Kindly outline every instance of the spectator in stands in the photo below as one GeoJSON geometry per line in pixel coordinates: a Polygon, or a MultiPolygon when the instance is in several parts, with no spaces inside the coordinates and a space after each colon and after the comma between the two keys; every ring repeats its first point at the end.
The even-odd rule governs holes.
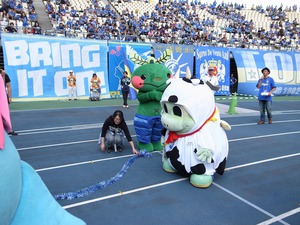
{"type": "Polygon", "coordinates": [[[70,16],[73,17],[78,17],[78,15],[76,10],[73,5],[72,7],[71,5],[70,16]]]}
{"type": "MultiPolygon", "coordinates": [[[[5,16],[0,22],[1,27],[1,31],[4,30],[5,30],[5,29],[8,25],[8,20],[5,16]]],[[[5,11],[4,12],[5,14],[5,11]]]]}
{"type": "Polygon", "coordinates": [[[15,20],[16,19],[16,15],[15,10],[16,9],[13,8],[9,9],[9,10],[7,14],[8,19],[11,20],[15,20]]]}
{"type": "Polygon", "coordinates": [[[64,34],[65,34],[65,25],[63,23],[59,23],[59,27],[58,25],[56,29],[57,33],[64,34]]]}
{"type": "Polygon", "coordinates": [[[37,21],[33,23],[35,24],[32,26],[32,28],[31,33],[36,34],[41,34],[42,29],[41,28],[38,22],[37,21]]]}
{"type": "MultiPolygon", "coordinates": [[[[131,41],[137,41],[136,34],[138,34],[139,40],[147,40],[145,37],[155,42],[166,43],[193,44],[206,44],[210,45],[211,40],[217,36],[211,35],[212,31],[220,28],[215,26],[215,19],[222,20],[227,24],[224,28],[230,35],[235,34],[235,39],[232,39],[223,45],[225,47],[229,45],[233,47],[248,47],[252,39],[248,35],[256,36],[257,27],[255,27],[256,19],[248,21],[243,11],[244,5],[238,4],[233,4],[221,3],[220,5],[190,2],[188,5],[185,0],[173,1],[166,0],[160,1],[156,5],[154,10],[150,12],[144,12],[138,6],[133,8],[138,9],[138,13],[134,13],[134,10],[119,6],[115,6],[121,16],[119,21],[116,20],[116,13],[111,6],[113,2],[109,0],[110,5],[103,6],[97,1],[93,0],[91,5],[87,6],[81,11],[75,10],[78,16],[72,16],[71,10],[75,8],[68,3],[64,0],[66,2],[56,1],[67,11],[66,6],[70,5],[70,17],[73,18],[72,25],[67,24],[70,31],[75,30],[85,33],[90,28],[90,24],[93,25],[95,36],[91,35],[86,35],[87,38],[93,38],[110,40],[113,39],[131,41]],[[199,18],[197,14],[199,10],[205,12],[203,18],[199,18]],[[73,26],[80,15],[79,26],[73,26]],[[94,20],[99,18],[99,24],[94,20]],[[101,25],[105,25],[103,31],[101,25]],[[248,36],[250,40],[246,40],[248,36]]],[[[278,19],[270,28],[275,30],[269,35],[267,30],[259,28],[258,47],[267,44],[272,39],[274,42],[278,36],[288,36],[291,38],[300,32],[296,24],[298,20],[290,18],[288,20],[293,22],[284,23],[287,19],[286,13],[293,9],[290,7],[284,10],[273,6],[269,7],[265,10],[261,5],[255,8],[260,12],[278,19]]],[[[59,13],[55,14],[54,5],[56,0],[52,0],[45,3],[46,9],[52,22],[61,23],[64,25],[67,23],[59,13]]],[[[11,6],[15,7],[16,4],[10,1],[11,6]]],[[[132,1],[132,5],[141,1],[132,1]]],[[[221,37],[218,35],[218,44],[221,37]]]]}
{"type": "Polygon", "coordinates": [[[29,18],[30,22],[37,22],[37,16],[34,10],[33,10],[29,12],[29,18]]]}
{"type": "Polygon", "coordinates": [[[24,10],[22,4],[20,2],[16,5],[15,10],[15,11],[17,14],[21,14],[24,10]]]}
{"type": "Polygon", "coordinates": [[[92,24],[89,24],[88,28],[87,29],[88,35],[87,33],[87,38],[93,38],[91,39],[95,38],[95,29],[92,24]]]}
{"type": "Polygon", "coordinates": [[[5,27],[5,31],[9,33],[17,33],[18,32],[16,28],[15,29],[15,24],[12,22],[11,21],[9,25],[5,27]]]}
{"type": "Polygon", "coordinates": [[[73,37],[74,35],[71,28],[67,23],[65,26],[65,37],[73,37]]]}
{"type": "MultiPolygon", "coordinates": [[[[1,13],[5,12],[7,14],[9,10],[9,5],[4,1],[2,1],[2,5],[0,9],[0,13],[3,12],[1,13]]],[[[3,16],[2,17],[3,19],[3,16]]]]}
{"type": "Polygon", "coordinates": [[[222,38],[220,40],[221,43],[226,44],[228,43],[228,40],[226,34],[223,34],[222,38]]]}
{"type": "Polygon", "coordinates": [[[28,33],[28,29],[29,25],[28,19],[25,12],[22,12],[20,18],[22,22],[22,26],[23,34],[27,34],[28,33]]]}
{"type": "Polygon", "coordinates": [[[15,9],[16,5],[16,1],[11,0],[11,1],[8,2],[9,6],[9,9],[15,9]]]}
{"type": "Polygon", "coordinates": [[[75,23],[73,20],[73,23],[71,27],[76,31],[81,32],[80,26],[81,27],[79,23],[79,21],[75,21],[75,23]]]}
{"type": "Polygon", "coordinates": [[[49,17],[52,21],[55,20],[55,16],[56,12],[53,6],[49,0],[47,0],[45,7],[46,9],[47,14],[48,12],[49,17]]]}
{"type": "Polygon", "coordinates": [[[61,4],[59,6],[58,12],[60,15],[62,17],[66,15],[66,11],[64,6],[65,5],[61,4]]]}

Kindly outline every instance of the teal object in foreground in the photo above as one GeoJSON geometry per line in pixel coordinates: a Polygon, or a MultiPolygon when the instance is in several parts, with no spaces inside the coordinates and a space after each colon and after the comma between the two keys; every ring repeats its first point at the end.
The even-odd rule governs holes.
{"type": "Polygon", "coordinates": [[[85,225],[86,223],[72,215],[62,208],[53,197],[40,177],[32,167],[25,162],[21,161],[17,151],[9,136],[5,132],[5,145],[3,150],[0,150],[0,215],[1,225],[85,225]]]}

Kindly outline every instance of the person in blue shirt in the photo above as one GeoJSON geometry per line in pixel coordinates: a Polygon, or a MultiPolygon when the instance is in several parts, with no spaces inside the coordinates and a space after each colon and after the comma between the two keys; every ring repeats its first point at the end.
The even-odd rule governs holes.
{"type": "Polygon", "coordinates": [[[76,9],[75,10],[74,6],[72,6],[70,12],[70,16],[73,17],[77,17],[78,15],[76,9]]]}
{"type": "Polygon", "coordinates": [[[269,68],[265,67],[261,71],[263,75],[258,81],[257,85],[256,86],[259,90],[258,96],[260,112],[260,120],[257,124],[264,124],[265,122],[265,112],[267,112],[267,115],[269,124],[273,123],[272,122],[272,112],[271,108],[272,104],[272,98],[273,94],[272,94],[276,89],[275,83],[273,78],[269,76],[270,72],[269,68]]]}

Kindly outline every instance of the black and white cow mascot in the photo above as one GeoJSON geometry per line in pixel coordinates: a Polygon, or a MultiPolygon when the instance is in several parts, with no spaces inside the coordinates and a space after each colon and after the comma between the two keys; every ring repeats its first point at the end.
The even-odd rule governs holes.
{"type": "Polygon", "coordinates": [[[168,86],[164,92],[161,100],[162,110],[162,115],[161,120],[164,127],[163,133],[164,139],[164,150],[163,167],[166,172],[176,172],[181,175],[190,177],[191,184],[200,188],[206,188],[211,185],[215,172],[221,175],[224,173],[226,162],[228,155],[228,140],[224,129],[230,129],[230,126],[225,121],[221,121],[218,108],[216,107],[214,96],[211,90],[212,86],[210,83],[205,83],[198,79],[180,78],[168,79],[168,86]]]}

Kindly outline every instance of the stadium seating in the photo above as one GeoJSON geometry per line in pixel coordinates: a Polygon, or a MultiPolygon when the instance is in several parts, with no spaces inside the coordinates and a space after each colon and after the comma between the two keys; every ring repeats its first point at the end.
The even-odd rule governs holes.
{"type": "MultiPolygon", "coordinates": [[[[123,1],[117,0],[104,1],[94,0],[48,0],[43,1],[50,20],[53,26],[53,33],[57,35],[70,37],[111,40],[168,43],[180,44],[209,45],[228,47],[263,49],[292,50],[299,50],[300,38],[300,20],[300,13],[297,6],[283,8],[280,6],[269,6],[265,8],[253,5],[250,9],[241,4],[235,3],[207,4],[202,4],[197,1],[177,0],[179,1],[163,0],[159,1],[155,0],[127,0],[123,1]],[[76,16],[72,15],[74,8],[76,11],[76,16]],[[227,41],[221,41],[222,37],[226,37],[227,41]],[[62,27],[57,26],[62,23],[62,27]]],[[[23,8],[28,18],[32,7],[28,2],[22,2],[23,8]]],[[[19,32],[22,25],[20,21],[15,20],[15,24],[19,32]]],[[[29,27],[32,26],[32,22],[30,22],[29,27]]]]}

